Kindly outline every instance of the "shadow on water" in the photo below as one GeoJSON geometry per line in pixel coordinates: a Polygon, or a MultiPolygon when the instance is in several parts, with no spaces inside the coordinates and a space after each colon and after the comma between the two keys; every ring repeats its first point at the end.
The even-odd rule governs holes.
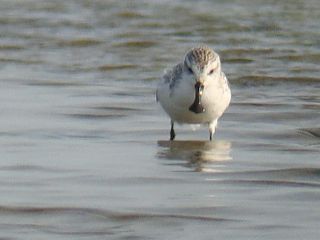
{"type": "Polygon", "coordinates": [[[228,161],[232,159],[230,155],[231,148],[232,144],[228,141],[224,141],[220,140],[220,141],[158,141],[159,150],[158,153],[158,158],[173,161],[168,164],[171,165],[179,165],[190,169],[197,172],[216,172],[220,171],[219,168],[223,167],[223,162],[228,161]]]}

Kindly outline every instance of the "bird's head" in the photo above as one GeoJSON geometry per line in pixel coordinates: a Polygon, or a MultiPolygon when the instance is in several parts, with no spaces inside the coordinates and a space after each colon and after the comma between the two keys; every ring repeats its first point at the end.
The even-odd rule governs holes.
{"type": "Polygon", "coordinates": [[[201,97],[206,87],[210,84],[214,84],[219,79],[221,70],[221,65],[219,55],[210,48],[205,46],[195,48],[191,49],[185,56],[184,65],[187,73],[191,75],[191,80],[195,90],[195,98],[193,104],[189,108],[189,110],[195,113],[201,113],[205,111],[201,103],[201,97]]]}

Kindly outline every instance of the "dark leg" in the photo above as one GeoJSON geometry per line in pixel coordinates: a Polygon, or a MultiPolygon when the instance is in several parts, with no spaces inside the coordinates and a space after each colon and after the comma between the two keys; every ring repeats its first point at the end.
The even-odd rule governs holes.
{"type": "Polygon", "coordinates": [[[212,141],[214,133],[215,133],[215,131],[217,124],[217,119],[213,121],[214,122],[209,123],[209,137],[210,141],[212,141]]]}
{"type": "Polygon", "coordinates": [[[171,125],[170,136],[170,140],[174,140],[175,138],[174,123],[175,122],[171,121],[171,125]]]}

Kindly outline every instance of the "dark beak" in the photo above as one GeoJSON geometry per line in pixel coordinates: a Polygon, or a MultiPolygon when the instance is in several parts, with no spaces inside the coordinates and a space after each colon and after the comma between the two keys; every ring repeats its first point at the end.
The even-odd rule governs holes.
{"type": "Polygon", "coordinates": [[[205,110],[202,105],[201,102],[201,98],[203,90],[204,87],[202,83],[198,82],[195,85],[195,98],[193,103],[189,108],[189,110],[197,114],[205,112],[205,110]]]}

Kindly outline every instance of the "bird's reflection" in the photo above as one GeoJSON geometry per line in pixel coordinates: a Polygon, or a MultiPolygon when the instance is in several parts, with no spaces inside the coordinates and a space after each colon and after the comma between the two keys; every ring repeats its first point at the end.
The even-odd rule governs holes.
{"type": "Polygon", "coordinates": [[[177,164],[189,168],[193,171],[206,172],[214,172],[221,171],[221,167],[225,166],[224,165],[225,161],[231,160],[230,152],[231,150],[231,142],[227,141],[158,141],[159,150],[158,151],[158,157],[162,159],[168,160],[172,161],[168,164],[177,164]]]}

